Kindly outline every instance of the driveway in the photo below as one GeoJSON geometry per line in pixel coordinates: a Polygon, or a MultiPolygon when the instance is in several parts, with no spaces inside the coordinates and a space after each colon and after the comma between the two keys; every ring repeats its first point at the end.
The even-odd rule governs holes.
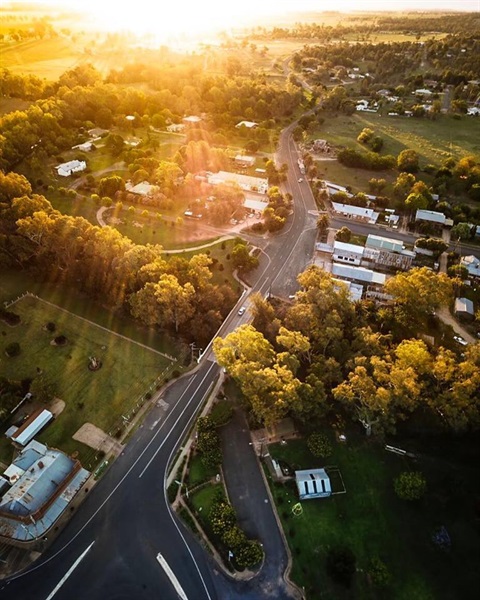
{"type": "Polygon", "coordinates": [[[227,597],[254,600],[272,599],[277,600],[288,600],[296,598],[294,588],[285,582],[283,575],[288,563],[288,558],[282,535],[281,535],[255,452],[252,445],[249,431],[243,411],[237,407],[231,421],[221,430],[222,446],[224,461],[224,476],[230,500],[237,513],[239,524],[249,537],[258,539],[263,545],[266,558],[260,573],[250,581],[238,582],[234,592],[230,589],[227,597]]]}

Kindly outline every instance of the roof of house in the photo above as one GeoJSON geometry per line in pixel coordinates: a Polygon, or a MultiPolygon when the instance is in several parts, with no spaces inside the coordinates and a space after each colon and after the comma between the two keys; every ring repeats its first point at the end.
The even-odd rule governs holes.
{"type": "Polygon", "coordinates": [[[240,154],[235,156],[235,161],[238,162],[242,162],[246,163],[251,164],[253,165],[255,162],[255,157],[244,155],[240,155],[240,154]]]}
{"type": "Polygon", "coordinates": [[[473,302],[469,299],[464,297],[460,297],[455,299],[455,307],[454,309],[456,313],[460,312],[468,314],[474,316],[474,307],[473,302]]]}
{"type": "Polygon", "coordinates": [[[11,440],[23,446],[29,442],[53,417],[53,414],[49,411],[45,409],[39,409],[31,414],[29,418],[11,435],[11,440]]]}
{"type": "Polygon", "coordinates": [[[244,120],[238,123],[237,123],[235,127],[238,128],[243,126],[247,128],[253,128],[257,126],[258,124],[259,123],[244,120]]]}
{"type": "Polygon", "coordinates": [[[184,117],[183,120],[184,122],[189,123],[197,123],[201,121],[202,120],[201,117],[194,115],[189,115],[191,116],[184,117]]]}
{"type": "Polygon", "coordinates": [[[467,268],[470,276],[480,277],[480,259],[473,255],[467,256],[462,256],[460,263],[467,268]]]}
{"type": "Polygon", "coordinates": [[[219,171],[208,176],[208,181],[210,184],[231,183],[237,183],[240,187],[257,188],[265,188],[268,184],[268,179],[255,177],[241,174],[223,171],[219,171]]]}
{"type": "Polygon", "coordinates": [[[332,266],[332,275],[338,277],[344,278],[348,280],[359,281],[365,283],[372,283],[380,285],[384,285],[386,280],[386,275],[363,267],[344,264],[334,263],[332,266]]]}
{"type": "Polygon", "coordinates": [[[394,252],[400,252],[404,249],[404,245],[402,241],[372,234],[369,234],[366,241],[366,247],[388,250],[394,252]]]}
{"type": "Polygon", "coordinates": [[[423,220],[437,223],[441,224],[445,224],[446,216],[442,213],[437,211],[433,211],[421,209],[418,209],[416,212],[415,220],[423,220]]]}
{"type": "Polygon", "coordinates": [[[144,181],[142,182],[130,187],[127,183],[126,187],[127,191],[131,192],[131,193],[145,196],[146,195],[151,194],[155,187],[146,181],[144,181]]]}
{"type": "Polygon", "coordinates": [[[329,477],[325,470],[326,469],[309,469],[295,472],[296,481],[300,497],[301,498],[312,498],[332,495],[331,494],[331,485],[329,477]]]}
{"type": "Polygon", "coordinates": [[[335,240],[334,243],[334,252],[340,251],[341,252],[346,252],[363,255],[365,248],[362,246],[343,242],[335,240]]]}
{"type": "Polygon", "coordinates": [[[252,198],[246,197],[244,201],[243,206],[248,209],[253,210],[259,211],[263,212],[268,205],[268,203],[252,198]]]}
{"type": "Polygon", "coordinates": [[[72,160],[65,163],[63,163],[55,167],[57,170],[70,171],[81,167],[84,168],[86,167],[86,161],[72,160]]]}
{"type": "Polygon", "coordinates": [[[332,206],[335,212],[355,217],[359,217],[363,218],[368,219],[370,223],[374,223],[377,221],[379,214],[372,209],[340,203],[332,202],[332,206]]]}

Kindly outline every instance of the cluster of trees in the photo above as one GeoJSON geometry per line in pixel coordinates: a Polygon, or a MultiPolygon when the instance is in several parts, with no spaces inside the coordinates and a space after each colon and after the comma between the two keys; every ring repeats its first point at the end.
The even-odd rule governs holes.
{"type": "Polygon", "coordinates": [[[355,168],[360,168],[370,170],[379,171],[388,170],[394,168],[396,164],[396,160],[394,156],[388,155],[381,156],[375,152],[360,152],[350,148],[343,148],[338,151],[337,156],[338,161],[348,167],[355,168]]]}
{"type": "Polygon", "coordinates": [[[347,289],[333,282],[330,275],[312,266],[298,277],[301,288],[293,305],[276,308],[260,297],[254,298],[252,310],[254,317],[253,325],[244,325],[224,338],[214,340],[214,350],[217,360],[238,383],[255,418],[261,423],[271,425],[288,414],[310,426],[331,411],[338,414],[339,404],[365,427],[366,433],[392,431],[397,422],[407,418],[415,411],[427,412],[434,427],[447,427],[456,432],[480,426],[480,407],[476,398],[480,381],[480,345],[469,346],[461,359],[445,347],[430,348],[422,341],[413,337],[423,330],[435,309],[449,302],[453,296],[453,281],[443,274],[438,275],[426,268],[416,269],[398,275],[388,280],[385,291],[395,299],[393,304],[378,310],[367,302],[353,304],[349,299],[347,289]]]}
{"type": "Polygon", "coordinates": [[[63,215],[54,209],[45,197],[30,193],[18,195],[30,189],[27,180],[14,172],[0,178],[0,263],[2,267],[33,268],[40,276],[56,278],[77,288],[114,309],[125,309],[145,323],[180,332],[194,339],[201,345],[207,342],[217,329],[234,304],[236,295],[228,284],[217,285],[211,284],[213,261],[207,255],[198,254],[188,260],[180,257],[165,258],[159,245],[137,245],[114,229],[95,226],[82,218],[63,215]]]}
{"type": "Polygon", "coordinates": [[[380,152],[383,146],[383,140],[380,136],[376,136],[374,131],[369,128],[364,128],[357,138],[357,141],[366,145],[370,147],[373,152],[380,152]]]}

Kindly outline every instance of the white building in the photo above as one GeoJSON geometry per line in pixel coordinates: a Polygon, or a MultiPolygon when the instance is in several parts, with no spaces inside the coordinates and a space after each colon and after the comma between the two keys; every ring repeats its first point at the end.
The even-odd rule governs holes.
{"type": "Polygon", "coordinates": [[[363,294],[363,286],[359,284],[354,282],[336,279],[332,277],[332,281],[334,282],[334,287],[335,291],[339,291],[340,287],[344,287],[348,290],[350,297],[351,302],[361,301],[363,294]]]}
{"type": "Polygon", "coordinates": [[[201,117],[195,115],[191,115],[186,117],[185,117],[182,119],[184,123],[185,123],[188,125],[192,125],[197,124],[202,121],[201,117]]]}
{"type": "Polygon", "coordinates": [[[476,278],[480,278],[480,259],[473,255],[463,256],[460,262],[460,264],[468,269],[469,276],[476,278]]]}
{"type": "Polygon", "coordinates": [[[73,173],[80,172],[86,169],[86,162],[84,161],[73,160],[68,162],[60,164],[55,168],[59,176],[67,177],[72,175],[73,173]]]}
{"type": "Polygon", "coordinates": [[[246,195],[244,201],[243,206],[250,211],[254,211],[256,213],[263,214],[263,212],[267,207],[269,203],[264,201],[258,198],[260,197],[246,195]]]}
{"type": "Polygon", "coordinates": [[[235,163],[241,166],[246,167],[250,167],[254,166],[255,162],[255,157],[244,155],[236,155],[234,161],[235,159],[235,163]]]}
{"type": "Polygon", "coordinates": [[[425,221],[434,223],[442,225],[446,225],[446,217],[443,213],[436,211],[432,211],[428,210],[418,209],[416,212],[415,221],[425,221]]]}
{"type": "Polygon", "coordinates": [[[235,125],[236,128],[246,127],[244,128],[251,129],[256,128],[258,125],[258,123],[244,120],[235,125]]]}
{"type": "Polygon", "coordinates": [[[309,469],[297,471],[295,473],[296,482],[300,500],[303,500],[316,498],[329,497],[332,493],[330,480],[328,475],[324,469],[309,469]]]}
{"type": "Polygon", "coordinates": [[[268,191],[268,179],[255,177],[246,175],[222,171],[208,175],[208,183],[212,185],[231,184],[237,184],[242,190],[256,192],[264,194],[268,191]]]}
{"type": "Polygon", "coordinates": [[[36,434],[39,433],[48,422],[53,419],[53,415],[49,410],[43,409],[38,409],[19,427],[13,426],[8,429],[5,436],[9,438],[15,443],[24,446],[33,439],[36,434]]]}
{"type": "Polygon", "coordinates": [[[131,182],[127,182],[125,189],[130,192],[137,195],[146,196],[150,195],[156,191],[157,187],[145,181],[142,182],[132,186],[131,182]]]}
{"type": "Polygon", "coordinates": [[[387,277],[385,274],[381,273],[362,267],[344,264],[334,263],[332,266],[332,276],[338,278],[370,285],[381,286],[385,284],[387,277]]]}
{"type": "Polygon", "coordinates": [[[332,207],[335,213],[347,217],[359,220],[365,221],[371,224],[376,224],[379,214],[372,209],[361,207],[332,202],[332,207]]]}
{"type": "Polygon", "coordinates": [[[355,265],[360,265],[364,254],[365,248],[362,246],[336,241],[334,242],[333,261],[347,263],[355,265]]]}
{"type": "Polygon", "coordinates": [[[73,146],[72,149],[77,149],[84,152],[90,152],[92,149],[93,144],[92,141],[86,141],[86,142],[73,146]]]}

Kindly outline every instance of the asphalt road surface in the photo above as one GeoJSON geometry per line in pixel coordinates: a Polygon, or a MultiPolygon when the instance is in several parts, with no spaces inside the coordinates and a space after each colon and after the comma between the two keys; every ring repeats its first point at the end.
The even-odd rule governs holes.
{"type": "MultiPolygon", "coordinates": [[[[276,588],[279,574],[276,568],[273,582],[266,568],[252,582],[234,582],[220,572],[210,557],[170,510],[165,493],[165,479],[168,466],[218,375],[219,367],[212,360],[211,347],[207,347],[197,372],[178,381],[166,391],[163,398],[168,408],[156,407],[148,415],[143,424],[132,437],[122,454],[104,475],[63,531],[40,559],[24,572],[0,582],[0,598],[20,600],[145,600],[149,599],[174,600],[181,598],[190,600],[288,598],[288,592],[276,588]]],[[[296,285],[295,278],[312,259],[315,221],[308,211],[315,210],[315,203],[309,186],[306,182],[298,183],[297,150],[290,135],[293,125],[282,134],[277,160],[289,164],[289,179],[283,190],[293,194],[295,210],[282,234],[269,239],[264,249],[264,259],[251,289],[265,295],[272,293],[287,295],[296,285]]],[[[238,308],[249,301],[245,293],[218,332],[223,336],[241,323],[250,321],[249,313],[238,316],[238,308]]],[[[279,566],[287,563],[284,545],[277,552],[279,566]]]]}

